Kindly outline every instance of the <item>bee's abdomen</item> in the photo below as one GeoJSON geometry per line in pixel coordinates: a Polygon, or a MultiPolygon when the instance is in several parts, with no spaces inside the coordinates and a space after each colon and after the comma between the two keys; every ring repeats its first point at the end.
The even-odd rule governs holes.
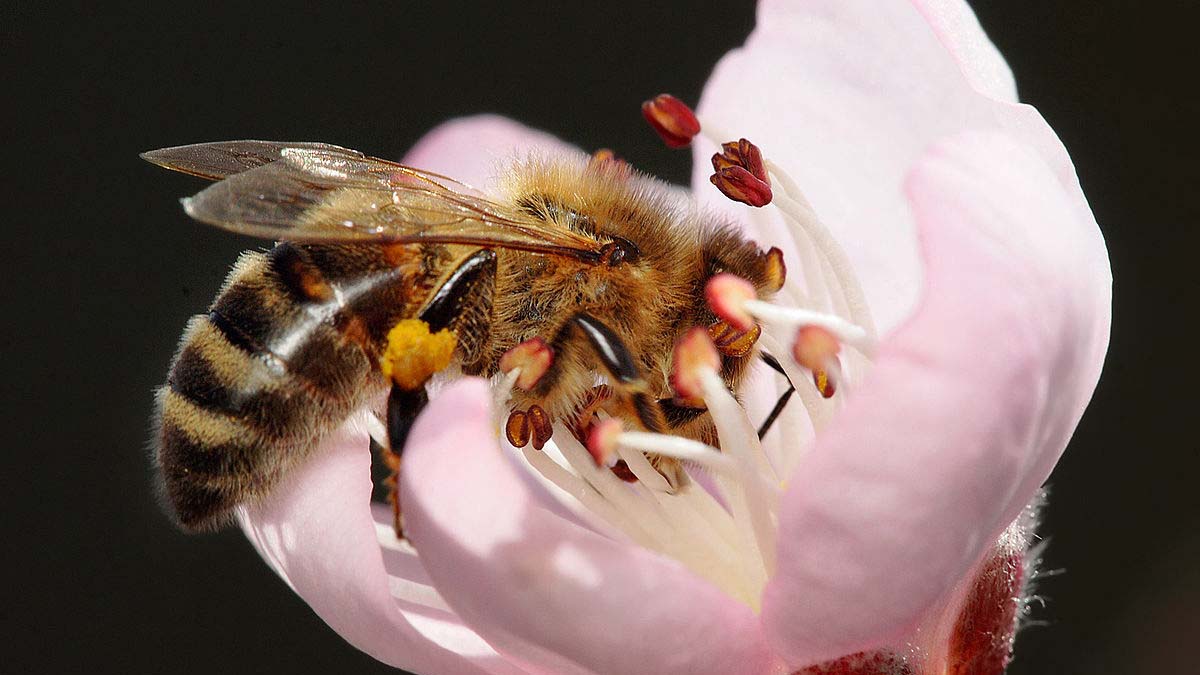
{"type": "MultiPolygon", "coordinates": [[[[329,279],[356,267],[369,276],[374,265],[355,249],[317,249],[331,273],[327,275],[311,255],[313,248],[282,243],[269,253],[244,253],[208,314],[191,319],[165,386],[158,391],[157,459],[164,495],[177,520],[188,529],[206,529],[224,524],[234,505],[265,495],[284,472],[302,458],[320,438],[346,419],[383,382],[372,372],[379,328],[409,311],[407,298],[391,297],[386,310],[377,309],[381,296],[359,303],[345,297],[329,279]]],[[[414,282],[395,267],[375,271],[387,277],[371,291],[376,296],[395,295],[414,282]]]]}

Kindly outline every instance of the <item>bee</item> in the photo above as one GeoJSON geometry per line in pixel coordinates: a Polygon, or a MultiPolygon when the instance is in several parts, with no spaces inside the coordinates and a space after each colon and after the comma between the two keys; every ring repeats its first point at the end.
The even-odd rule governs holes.
{"type": "MultiPolygon", "coordinates": [[[[507,355],[534,350],[546,368],[535,381],[516,380],[505,434],[515,446],[546,444],[557,421],[583,440],[596,413],[605,412],[641,429],[679,435],[718,445],[715,429],[701,402],[682,399],[672,391],[669,375],[675,341],[694,326],[708,327],[722,358],[721,377],[733,392],[746,376],[759,330],[739,331],[716,317],[703,298],[707,280],[725,271],[749,280],[763,297],[781,288],[785,271],[779,249],[761,250],[734,227],[680,203],[666,185],[609,158],[572,156],[518,160],[506,171],[500,198],[492,199],[446,177],[329,144],[234,141],[181,146],[146,152],[141,157],[160,166],[217,182],[182,203],[188,216],[209,225],[278,241],[270,250],[243,253],[207,312],[190,319],[156,402],[155,460],[165,501],[180,526],[195,531],[226,524],[236,506],[262,498],[326,436],[358,410],[385,399],[387,463],[396,473],[407,430],[428,400],[424,387],[433,373],[455,367],[465,375],[494,376],[507,355]]],[[[655,457],[656,467],[676,485],[687,478],[671,460],[655,457]]],[[[399,503],[392,493],[400,535],[399,503]]]]}

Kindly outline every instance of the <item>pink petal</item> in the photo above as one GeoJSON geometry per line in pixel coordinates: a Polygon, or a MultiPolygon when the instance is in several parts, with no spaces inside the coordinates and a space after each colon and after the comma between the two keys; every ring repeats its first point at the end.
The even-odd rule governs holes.
{"type": "Polygon", "coordinates": [[[527,158],[532,152],[547,155],[569,152],[579,153],[579,149],[547,133],[531,129],[507,118],[495,115],[478,115],[451,120],[441,124],[425,135],[406,155],[403,161],[408,165],[446,175],[468,185],[481,189],[491,184],[504,171],[509,160],[527,158]]]}
{"type": "MultiPolygon", "coordinates": [[[[316,450],[313,459],[291,473],[266,501],[240,509],[239,516],[244,532],[267,562],[324,621],[355,647],[392,666],[423,673],[517,673],[522,671],[505,661],[443,605],[411,551],[381,548],[371,507],[370,457],[367,435],[348,424],[316,450]]],[[[395,541],[388,525],[381,535],[395,541]]]]}
{"type": "MultiPolygon", "coordinates": [[[[706,131],[751,139],[769,160],[784,168],[797,182],[848,254],[859,275],[881,331],[894,326],[911,312],[919,289],[921,274],[914,225],[900,186],[905,173],[931,143],[961,131],[999,129],[1034,146],[1052,168],[1082,215],[1088,211],[1069,159],[1053,132],[1033,108],[1008,103],[1003,66],[966,7],[950,0],[911,2],[907,0],[764,0],[759,7],[758,25],[743,48],[730,52],[719,62],[697,108],[706,131]]],[[[790,265],[799,260],[777,211],[771,207],[755,210],[729,202],[709,184],[709,156],[718,148],[702,135],[695,143],[693,186],[699,200],[752,226],[764,242],[781,246],[790,265]]]]}
{"type": "Polygon", "coordinates": [[[972,85],[982,93],[999,100],[1016,103],[1018,99],[1012,72],[999,52],[985,34],[970,6],[962,0],[911,0],[913,4],[929,23],[946,49],[958,60],[964,75],[972,85]]]}
{"type": "Polygon", "coordinates": [[[1083,216],[1038,152],[999,134],[965,134],[940,145],[923,157],[905,183],[909,204],[920,229],[927,288],[915,314],[882,343],[873,371],[818,441],[793,478],[781,506],[778,573],[765,591],[763,621],[771,643],[795,666],[904,640],[927,613],[938,610],[952,588],[1019,514],[1060,456],[1095,386],[1107,345],[1111,306],[1111,279],[1100,233],[1091,217],[1083,216]]]}
{"type": "Polygon", "coordinates": [[[562,673],[692,673],[765,672],[772,664],[753,612],[675,563],[628,543],[615,541],[579,527],[541,506],[499,448],[486,385],[470,378],[450,385],[417,422],[406,451],[401,494],[406,511],[406,527],[435,585],[459,615],[504,654],[534,670],[562,673]]]}

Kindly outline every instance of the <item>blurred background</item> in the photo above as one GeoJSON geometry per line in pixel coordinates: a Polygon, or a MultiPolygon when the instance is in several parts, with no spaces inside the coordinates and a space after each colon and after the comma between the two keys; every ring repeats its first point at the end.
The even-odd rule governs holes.
{"type": "MultiPolygon", "coordinates": [[[[175,531],[155,503],[146,448],[153,387],[160,383],[186,318],[206,307],[238,251],[261,244],[188,222],[176,200],[199,189],[198,181],[141,163],[137,152],[166,145],[247,137],[331,142],[397,158],[426,130],[451,116],[496,111],[588,147],[609,146],[637,166],[680,184],[688,181],[690,154],[664,152],[639,115],[640,101],[664,90],[694,103],[715,60],[743,40],[754,24],[752,3],[614,2],[592,5],[396,3],[374,14],[332,8],[316,13],[258,2],[227,11],[212,3],[159,3],[153,11],[8,5],[2,10],[7,114],[3,190],[12,205],[5,230],[4,412],[10,437],[2,474],[6,583],[0,584],[4,672],[387,672],[341,640],[272,574],[236,531],[190,538],[175,531]]],[[[1037,106],[1069,148],[1110,250],[1115,280],[1114,329],[1107,368],[1088,413],[1051,481],[1046,569],[1062,571],[1039,585],[1045,604],[1018,640],[1013,673],[1193,673],[1200,625],[1200,549],[1194,334],[1179,327],[1197,308],[1195,254],[1197,149],[1194,35],[1180,2],[1006,0],[971,4],[1014,70],[1023,100],[1037,106]]]]}

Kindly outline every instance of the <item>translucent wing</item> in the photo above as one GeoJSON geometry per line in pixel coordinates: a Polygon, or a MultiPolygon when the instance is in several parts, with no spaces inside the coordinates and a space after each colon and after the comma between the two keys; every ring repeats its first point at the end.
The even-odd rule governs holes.
{"type": "Polygon", "coordinates": [[[291,149],[319,151],[327,154],[363,158],[363,153],[331,144],[304,142],[279,142],[255,140],[236,141],[203,143],[159,149],[142,153],[140,157],[161,167],[211,180],[219,180],[231,175],[280,159],[285,151],[291,149]]]}
{"type": "Polygon", "coordinates": [[[143,157],[163,167],[220,180],[183,203],[186,212],[196,220],[241,233],[267,238],[300,241],[352,241],[456,243],[509,248],[597,259],[601,243],[519,210],[464,191],[468,189],[446,177],[363,155],[348,149],[321,144],[280,143],[242,141],[170,148],[146,153],[143,157]]]}

